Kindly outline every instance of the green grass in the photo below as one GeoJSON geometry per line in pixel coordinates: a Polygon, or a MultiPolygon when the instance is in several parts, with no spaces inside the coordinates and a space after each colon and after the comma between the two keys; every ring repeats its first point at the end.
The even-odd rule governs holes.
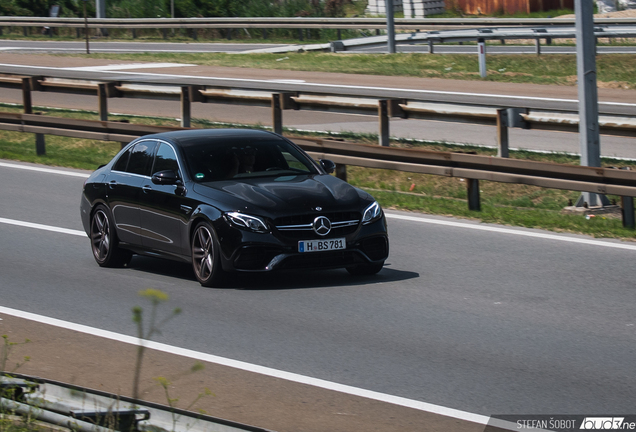
{"type": "MultiPolygon", "coordinates": [[[[212,66],[238,67],[247,68],[358,74],[473,80],[483,80],[496,82],[525,83],[572,86],[576,84],[576,55],[497,55],[489,56],[487,62],[488,76],[484,80],[479,75],[478,59],[476,55],[437,54],[433,55],[408,53],[402,53],[393,55],[379,54],[341,54],[306,52],[300,53],[270,54],[182,53],[106,54],[90,54],[91,58],[99,58],[132,61],[165,62],[178,62],[212,66]]],[[[605,54],[597,57],[597,80],[600,87],[610,87],[636,89],[636,55],[628,54],[605,54]]]]}

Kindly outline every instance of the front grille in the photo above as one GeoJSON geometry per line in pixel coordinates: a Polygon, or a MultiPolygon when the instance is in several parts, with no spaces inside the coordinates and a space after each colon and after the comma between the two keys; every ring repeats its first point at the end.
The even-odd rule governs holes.
{"type": "Polygon", "coordinates": [[[370,258],[373,261],[381,260],[386,258],[388,254],[387,242],[385,238],[381,236],[377,236],[379,237],[374,237],[363,240],[360,244],[360,250],[370,258]]]}
{"type": "Polygon", "coordinates": [[[305,214],[279,218],[274,221],[275,226],[281,236],[294,240],[306,240],[324,238],[326,237],[316,234],[312,227],[315,218],[319,216],[325,216],[331,221],[331,231],[328,236],[331,238],[336,237],[341,237],[355,232],[359,225],[361,218],[360,213],[356,212],[336,212],[338,213],[314,214],[305,214]]]}

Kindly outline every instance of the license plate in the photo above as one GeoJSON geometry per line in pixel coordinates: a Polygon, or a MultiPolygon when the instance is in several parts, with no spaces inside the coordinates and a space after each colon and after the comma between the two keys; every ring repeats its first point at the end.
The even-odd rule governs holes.
{"type": "Polygon", "coordinates": [[[316,240],[298,241],[298,252],[313,252],[328,251],[346,249],[346,238],[337,238],[333,239],[321,240],[316,240]]]}

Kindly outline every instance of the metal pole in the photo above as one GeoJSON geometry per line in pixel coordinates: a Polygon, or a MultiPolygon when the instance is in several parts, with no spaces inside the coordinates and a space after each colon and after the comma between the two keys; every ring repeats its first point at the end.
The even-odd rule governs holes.
{"type": "Polygon", "coordinates": [[[470,179],[466,178],[467,189],[468,205],[470,211],[481,211],[480,200],[479,179],[470,179]]]}
{"type": "Polygon", "coordinates": [[[392,54],[396,53],[395,35],[394,16],[393,4],[393,0],[385,0],[386,11],[387,25],[388,49],[388,53],[392,54]]]}
{"type": "MultiPolygon", "coordinates": [[[[96,18],[106,18],[106,0],[95,0],[96,2],[96,18]]],[[[98,29],[99,35],[104,36],[108,36],[108,30],[104,28],[104,29],[99,28],[101,29],[98,29]]]]}
{"type": "Polygon", "coordinates": [[[190,91],[188,86],[181,86],[181,127],[187,128],[191,127],[191,110],[190,91]]]}
{"type": "MultiPolygon", "coordinates": [[[[580,150],[581,154],[581,166],[601,167],[600,155],[600,142],[598,118],[598,103],[595,53],[596,49],[593,16],[593,2],[589,0],[575,0],[576,28],[577,75],[578,81],[580,150]]],[[[584,192],[577,203],[581,205],[587,202],[589,206],[595,206],[600,204],[598,194],[584,192]]]]}
{"type": "Polygon", "coordinates": [[[271,101],[272,117],[272,127],[274,132],[278,134],[283,134],[283,123],[281,101],[281,93],[273,93],[271,97],[272,97],[271,101]]]}
{"type": "Polygon", "coordinates": [[[478,41],[478,49],[479,69],[481,78],[485,78],[487,76],[486,63],[486,52],[485,41],[483,38],[479,38],[478,41]]]}
{"type": "Polygon", "coordinates": [[[386,100],[379,100],[378,103],[379,130],[379,144],[382,146],[390,146],[389,123],[389,109],[388,111],[389,102],[386,100]]]}
{"type": "Polygon", "coordinates": [[[89,39],[87,15],[86,4],[88,0],[84,0],[83,4],[83,8],[85,25],[86,48],[86,54],[90,54],[89,43],[89,39]]]}
{"type": "Polygon", "coordinates": [[[508,122],[508,109],[497,109],[497,125],[498,157],[507,158],[509,157],[509,145],[508,122]]]}

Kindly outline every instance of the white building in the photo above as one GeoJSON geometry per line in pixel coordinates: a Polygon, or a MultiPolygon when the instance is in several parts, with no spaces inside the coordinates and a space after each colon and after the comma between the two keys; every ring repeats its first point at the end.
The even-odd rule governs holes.
{"type": "MultiPolygon", "coordinates": [[[[404,12],[405,18],[423,18],[427,16],[444,12],[445,8],[445,4],[444,0],[393,0],[394,12],[404,12]]],[[[366,12],[370,15],[386,15],[386,0],[369,0],[368,6],[366,12]]]]}

